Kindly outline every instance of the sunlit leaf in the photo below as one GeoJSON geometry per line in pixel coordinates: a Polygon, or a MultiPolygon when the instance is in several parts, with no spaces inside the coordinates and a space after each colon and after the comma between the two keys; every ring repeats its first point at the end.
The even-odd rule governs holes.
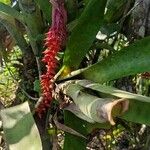
{"type": "Polygon", "coordinates": [[[27,101],[24,103],[17,106],[11,107],[3,110],[2,109],[0,114],[2,119],[4,132],[5,133],[6,141],[10,150],[20,150],[18,149],[25,150],[42,150],[42,145],[39,133],[37,127],[35,123],[27,101]]]}
{"type": "Polygon", "coordinates": [[[11,1],[9,0],[0,0],[0,2],[4,3],[5,4],[10,5],[11,3],[11,1]]]}
{"type": "Polygon", "coordinates": [[[113,96],[121,98],[128,99],[130,103],[129,102],[129,107],[127,111],[120,116],[119,117],[132,122],[139,123],[143,124],[150,125],[150,120],[148,116],[146,115],[150,113],[150,97],[143,96],[138,94],[135,94],[128,92],[117,89],[116,88],[103,85],[97,84],[99,83],[94,83],[90,81],[82,80],[84,81],[77,81],[77,84],[84,86],[86,88],[87,88],[100,92],[100,93],[104,93],[108,95],[109,96],[113,96]]]}
{"type": "MultiPolygon", "coordinates": [[[[71,97],[74,103],[79,110],[81,112],[80,114],[77,115],[80,118],[90,122],[94,123],[95,122],[101,123],[108,122],[113,125],[115,124],[113,117],[117,116],[123,113],[128,110],[129,102],[129,100],[128,99],[112,98],[113,97],[105,98],[101,98],[90,93],[90,94],[87,92],[85,88],[75,83],[72,84],[70,83],[67,88],[66,93],[67,95],[71,97]],[[84,114],[86,117],[83,118],[83,116],[84,114]],[[83,115],[80,117],[80,115],[82,113],[83,115]]],[[[76,115],[76,111],[72,110],[71,112],[72,112],[76,115]]]]}

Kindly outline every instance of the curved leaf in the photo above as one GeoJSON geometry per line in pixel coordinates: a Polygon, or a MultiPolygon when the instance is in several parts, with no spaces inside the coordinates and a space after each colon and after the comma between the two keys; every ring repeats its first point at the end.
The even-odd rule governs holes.
{"type": "Polygon", "coordinates": [[[114,125],[115,123],[113,119],[114,116],[117,116],[124,112],[128,110],[129,101],[126,99],[108,98],[101,98],[91,94],[91,92],[89,95],[89,93],[85,91],[85,88],[77,84],[69,84],[66,91],[66,94],[71,97],[74,103],[81,113],[79,114],[83,114],[81,116],[81,118],[80,115],[76,115],[76,110],[75,113],[72,109],[71,113],[72,111],[75,115],[82,119],[83,119],[83,115],[85,115],[84,119],[88,119],[85,121],[89,121],[89,119],[91,123],[97,122],[99,123],[103,123],[108,121],[110,124],[114,125]]]}
{"type": "MultiPolygon", "coordinates": [[[[119,90],[115,88],[91,82],[92,81],[82,80],[78,80],[73,82],[75,83],[73,85],[69,84],[69,88],[68,89],[72,88],[72,86],[77,87],[79,86],[79,90],[84,91],[82,90],[87,91],[84,88],[88,88],[101,93],[107,94],[107,97],[111,98],[113,96],[120,98],[127,99],[129,100],[129,105],[128,110],[121,115],[120,113],[119,117],[117,114],[118,117],[132,122],[137,123],[143,124],[150,125],[150,119],[148,116],[148,115],[150,112],[150,97],[148,97],[136,94],[130,93],[125,91],[119,90]]],[[[85,96],[81,99],[78,98],[82,96],[82,92],[72,91],[73,92],[67,91],[68,94],[76,101],[77,101],[77,104],[76,104],[79,108],[86,107],[86,101],[83,106],[83,101],[86,100],[87,100],[92,96],[85,97],[85,96]],[[78,97],[77,99],[77,95],[78,93],[78,97]]],[[[88,119],[80,115],[73,111],[75,110],[71,110],[75,115],[83,119],[88,119]]],[[[93,102],[93,98],[91,98],[91,102],[93,102]]],[[[87,111],[87,109],[84,110],[87,111]]],[[[91,112],[94,113],[94,111],[91,112]]]]}
{"type": "Polygon", "coordinates": [[[93,89],[91,90],[97,91],[101,93],[106,93],[104,94],[111,95],[116,97],[123,98],[132,100],[136,100],[138,101],[150,103],[150,97],[145,96],[137,94],[131,93],[126,91],[120,90],[116,88],[104,85],[103,85],[96,83],[86,80],[77,80],[77,82],[76,83],[86,88],[93,89]]]}
{"type": "Polygon", "coordinates": [[[122,98],[128,99],[130,101],[128,111],[127,111],[120,116],[119,117],[128,121],[134,122],[135,123],[139,123],[143,124],[150,125],[150,118],[146,116],[150,113],[150,97],[143,96],[138,94],[135,94],[128,92],[116,89],[116,88],[103,85],[97,84],[99,83],[94,83],[90,81],[84,80],[80,80],[76,82],[76,83],[86,88],[89,88],[96,91],[110,95],[117,97],[122,98]]]}

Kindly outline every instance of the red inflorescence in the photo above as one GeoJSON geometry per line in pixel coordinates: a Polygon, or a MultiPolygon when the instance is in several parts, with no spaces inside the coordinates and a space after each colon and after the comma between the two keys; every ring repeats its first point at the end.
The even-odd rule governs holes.
{"type": "Polygon", "coordinates": [[[61,0],[62,1],[51,0],[52,6],[53,6],[52,13],[52,25],[51,27],[46,35],[45,46],[47,47],[45,51],[43,52],[44,56],[42,60],[46,65],[46,73],[41,76],[41,83],[42,95],[43,99],[42,100],[38,106],[36,110],[37,111],[39,116],[41,116],[43,112],[45,112],[48,107],[50,107],[50,104],[52,100],[52,93],[54,85],[53,79],[56,73],[57,64],[57,60],[56,58],[57,54],[61,49],[66,39],[66,19],[67,17],[66,12],[64,6],[64,2],[61,0]]]}

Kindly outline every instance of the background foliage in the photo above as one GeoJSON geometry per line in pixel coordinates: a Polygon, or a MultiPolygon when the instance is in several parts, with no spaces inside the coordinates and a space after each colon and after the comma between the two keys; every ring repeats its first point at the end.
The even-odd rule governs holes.
{"type": "Polygon", "coordinates": [[[149,113],[150,89],[150,36],[150,14],[149,12],[150,0],[85,0],[65,0],[65,6],[68,17],[67,27],[68,31],[68,38],[65,46],[62,51],[58,53],[58,68],[59,76],[56,81],[56,87],[55,94],[57,93],[56,97],[48,111],[40,119],[35,112],[35,108],[41,96],[40,81],[40,76],[45,69],[44,65],[41,61],[45,35],[51,23],[51,13],[52,7],[48,0],[43,1],[41,0],[20,0],[16,1],[0,0],[0,98],[1,116],[3,124],[3,129],[1,126],[1,147],[16,150],[23,139],[22,148],[28,145],[28,149],[41,149],[45,150],[50,149],[79,150],[90,149],[148,149],[150,145],[149,129],[150,119],[147,117],[149,113]],[[104,107],[108,108],[108,103],[111,109],[104,111],[107,117],[97,116],[92,108],[98,108],[100,111],[104,107]],[[126,112],[122,111],[126,102],[130,102],[126,112]],[[34,139],[35,144],[31,143],[35,133],[38,137],[34,139]],[[116,102],[119,98],[124,98],[124,102],[116,102]],[[116,123],[112,126],[109,117],[116,123]],[[16,142],[13,148],[11,138],[16,142]],[[19,123],[22,119],[25,125],[19,123]],[[57,89],[63,90],[58,93],[57,89]],[[69,97],[73,98],[68,100],[69,97]]]}

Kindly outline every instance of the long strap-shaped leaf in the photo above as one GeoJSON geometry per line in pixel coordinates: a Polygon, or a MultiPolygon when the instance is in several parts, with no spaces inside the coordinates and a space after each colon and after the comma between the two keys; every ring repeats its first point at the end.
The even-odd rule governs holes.
{"type": "Polygon", "coordinates": [[[29,107],[28,102],[26,102],[22,104],[17,106],[5,109],[1,111],[0,115],[2,119],[4,131],[9,150],[42,150],[42,145],[39,133],[37,127],[35,123],[31,112],[30,111],[29,107]]]}
{"type": "Polygon", "coordinates": [[[139,41],[138,41],[131,45],[108,57],[102,61],[101,61],[90,67],[84,70],[82,74],[86,79],[91,80],[95,82],[101,83],[126,76],[144,72],[146,71],[150,71],[150,37],[147,37],[143,39],[139,41]]]}
{"type": "Polygon", "coordinates": [[[120,98],[123,98],[133,100],[137,100],[142,102],[146,102],[150,103],[150,97],[145,96],[137,94],[131,93],[126,91],[120,90],[116,88],[108,86],[107,86],[100,84],[96,83],[86,80],[80,80],[76,82],[78,83],[76,84],[78,84],[86,88],[89,88],[96,91],[110,95],[120,98]]]}
{"type": "Polygon", "coordinates": [[[77,69],[81,62],[83,58],[89,50],[90,47],[92,43],[95,39],[96,35],[100,28],[100,27],[103,23],[104,9],[105,9],[106,1],[108,0],[90,0],[85,9],[81,15],[81,16],[79,19],[78,23],[72,32],[70,38],[68,42],[66,51],[65,52],[64,61],[64,65],[68,67],[72,67],[76,69],[77,69]]]}

